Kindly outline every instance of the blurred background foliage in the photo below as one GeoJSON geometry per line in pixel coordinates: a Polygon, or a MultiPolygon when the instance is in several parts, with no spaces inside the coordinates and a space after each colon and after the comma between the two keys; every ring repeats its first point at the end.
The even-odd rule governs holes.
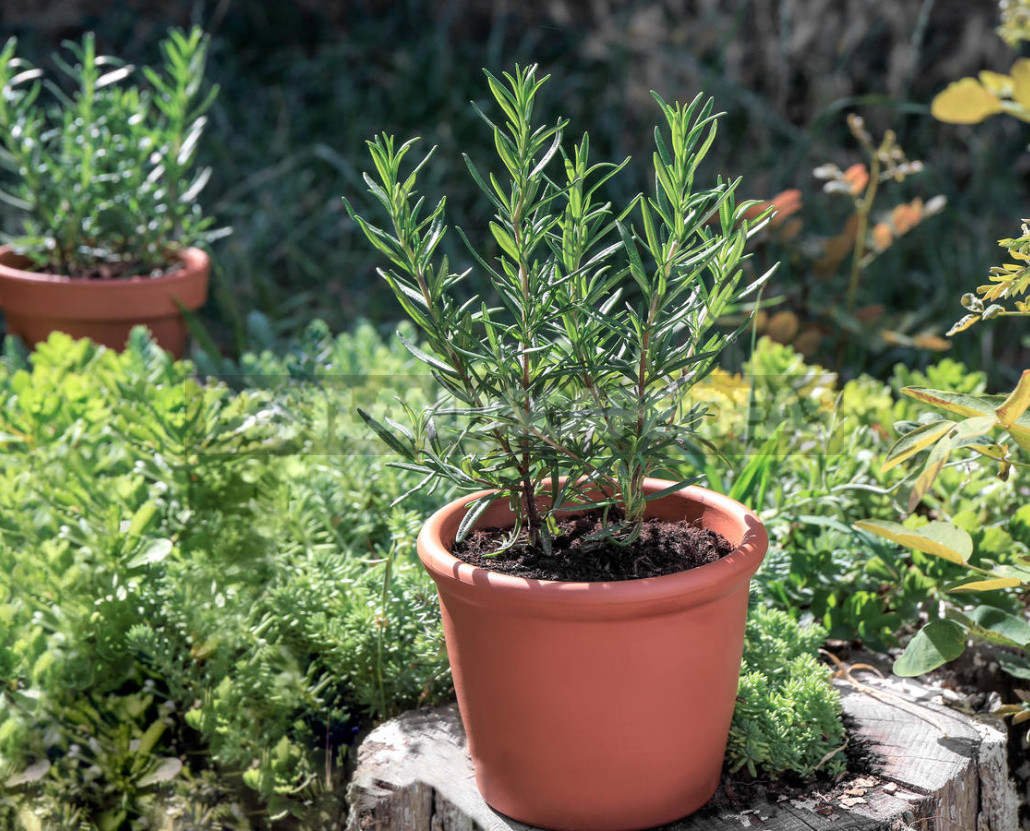
{"type": "MultiPolygon", "coordinates": [[[[344,331],[364,317],[389,330],[398,312],[373,272],[375,258],[344,213],[340,195],[360,196],[366,139],[381,129],[441,146],[426,190],[432,197],[447,193],[450,221],[467,228],[485,224],[487,211],[461,161],[460,152],[488,151],[490,139],[467,102],[482,95],[481,67],[496,72],[533,60],[553,76],[540,117],[570,116],[570,137],[588,129],[599,157],[635,157],[613,186],[616,199],[645,189],[651,127],[658,116],[647,90],[684,100],[705,89],[728,114],[705,172],[744,176],[742,195],[763,200],[788,193],[792,213],[757,246],[756,266],[784,261],[768,293],[764,331],[832,369],[887,377],[895,362],[925,367],[947,349],[950,356],[988,368],[991,387],[1008,381],[1023,361],[1025,345],[1007,320],[952,342],[941,339],[954,319],[955,298],[995,263],[997,239],[1010,235],[1030,164],[1025,126],[1000,118],[974,128],[942,124],[930,116],[930,100],[951,81],[986,69],[1004,72],[1017,56],[995,31],[1001,16],[994,0],[732,0],[489,2],[470,0],[383,2],[292,0],[256,3],[227,0],[107,3],[96,0],[6,0],[0,14],[0,32],[19,35],[26,55],[43,63],[62,39],[95,29],[100,48],[137,62],[150,61],[167,25],[198,22],[213,34],[210,79],[222,85],[201,161],[214,167],[205,207],[235,232],[216,245],[213,296],[203,320],[223,349],[236,354],[247,348],[245,318],[255,310],[266,314],[279,335],[294,334],[315,316],[344,331]],[[859,115],[876,146],[889,130],[909,160],[921,160],[922,171],[881,188],[866,217],[878,250],[863,259],[852,304],[845,300],[854,277],[852,245],[865,186],[841,197],[812,171],[832,164],[855,181],[872,161],[847,115],[859,115]],[[935,216],[922,215],[935,196],[947,201],[935,216]]],[[[452,234],[450,253],[462,263],[469,257],[452,234]]],[[[0,214],[0,230],[14,232],[14,216],[0,214]]]]}

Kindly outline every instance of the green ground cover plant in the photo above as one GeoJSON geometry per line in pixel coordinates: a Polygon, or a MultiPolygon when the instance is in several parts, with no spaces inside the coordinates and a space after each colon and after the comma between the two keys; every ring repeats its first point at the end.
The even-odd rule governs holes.
{"type": "MultiPolygon", "coordinates": [[[[994,471],[1001,482],[1030,469],[1026,456],[1030,449],[1030,370],[1024,369],[1009,394],[984,394],[982,390],[958,391],[921,385],[905,386],[902,393],[935,409],[921,414],[918,423],[905,422],[895,425],[898,436],[885,457],[884,470],[920,461],[905,483],[897,509],[905,524],[881,519],[863,519],[857,526],[895,543],[958,565],[961,573],[939,587],[945,601],[911,640],[893,668],[897,674],[914,676],[929,672],[962,655],[970,638],[980,638],[1012,649],[1001,652],[997,661],[1015,679],[1030,680],[1030,631],[1025,612],[1026,591],[1030,584],[1030,559],[1024,550],[1002,559],[983,555],[983,547],[956,518],[939,509],[933,497],[945,470],[956,465],[994,471]],[[913,513],[929,508],[933,521],[928,524],[910,522],[913,513]],[[996,608],[1021,596],[1023,603],[1010,614],[996,608]],[[994,602],[980,606],[967,595],[987,592],[994,602]]],[[[1019,58],[1007,75],[982,70],[977,79],[965,78],[950,85],[933,100],[933,113],[939,120],[958,124],[975,124],[1003,111],[1022,121],[1030,120],[1030,62],[1019,58]]],[[[953,336],[996,319],[1030,317],[1030,306],[1024,298],[1030,283],[1030,237],[1024,220],[1022,236],[998,240],[1010,261],[991,268],[984,283],[962,296],[961,303],[968,313],[951,327],[953,336]]],[[[1008,42],[1017,41],[1028,11],[1024,2],[1003,4],[1003,32],[1008,42]]],[[[1014,724],[1030,720],[1030,693],[1018,689],[1019,703],[1007,704],[997,712],[1012,716],[1014,724]]],[[[1026,517],[1029,506],[1017,503],[1016,516],[1026,517]]]]}
{"type": "MultiPolygon", "coordinates": [[[[818,621],[834,639],[858,640],[880,651],[897,644],[911,623],[935,615],[945,587],[965,577],[964,567],[922,551],[906,552],[868,532],[852,527],[857,521],[886,512],[907,493],[908,472],[896,466],[884,469],[883,458],[892,442],[892,425],[899,422],[915,425],[925,415],[917,402],[900,394],[903,387],[924,386],[953,390],[956,396],[983,393],[987,377],[947,359],[923,373],[897,366],[889,384],[866,376],[843,382],[824,368],[806,363],[797,352],[763,337],[741,376],[718,371],[694,392],[707,401],[711,415],[708,437],[721,436],[720,449],[733,463],[727,467],[710,456],[693,460],[712,485],[758,510],[770,531],[771,549],[755,581],[764,600],[800,619],[818,621]]],[[[1022,490],[1028,485],[1025,469],[1014,470],[1006,481],[985,469],[954,465],[940,470],[935,491],[926,496],[928,507],[939,516],[950,518],[975,540],[971,566],[1017,565],[1030,543],[1022,490]]],[[[1020,607],[1016,598],[986,591],[972,591],[968,601],[1012,614],[1020,607]]],[[[915,514],[906,523],[913,528],[927,525],[931,517],[915,514]]]]}
{"type": "Polygon", "coordinates": [[[316,328],[286,361],[258,354],[235,370],[234,379],[251,388],[234,392],[224,383],[200,384],[189,363],[174,363],[139,331],[122,356],[57,334],[26,360],[12,354],[0,370],[4,464],[0,479],[0,699],[0,825],[62,829],[143,827],[166,812],[193,827],[263,827],[285,815],[314,828],[338,815],[346,750],[361,724],[446,694],[449,684],[434,597],[408,545],[427,505],[389,506],[413,477],[388,469],[354,434],[360,423],[344,403],[362,395],[373,409],[385,380],[411,371],[411,361],[365,330],[333,340],[316,328]],[[290,372],[317,365],[322,374],[351,373],[329,392],[338,399],[327,411],[325,389],[290,382],[290,372]]]}
{"type": "Polygon", "coordinates": [[[819,770],[829,776],[837,776],[847,769],[841,752],[845,746],[845,730],[842,722],[839,695],[828,683],[829,670],[816,656],[826,637],[826,630],[818,625],[801,626],[785,612],[760,605],[750,610],[746,632],[737,703],[728,743],[726,765],[730,772],[745,770],[752,776],[776,777],[789,772],[807,780],[819,770]]]}
{"type": "MultiPolygon", "coordinates": [[[[171,820],[188,829],[323,828],[339,821],[348,750],[363,727],[411,706],[444,700],[451,691],[435,596],[411,549],[419,524],[446,494],[415,493],[399,506],[392,502],[419,482],[419,475],[387,466],[376,438],[353,413],[357,405],[384,418],[396,411],[398,394],[413,408],[434,399],[439,389],[400,344],[388,345],[370,326],[333,338],[324,324],[312,324],[302,337],[284,344],[273,337],[267,320],[254,315],[247,336],[263,347],[234,361],[200,352],[195,363],[174,363],[139,331],[122,355],[56,334],[29,358],[9,343],[0,367],[0,434],[5,458],[0,490],[0,824],[19,829],[143,828],[171,820]]],[[[764,776],[810,775],[819,759],[840,746],[839,705],[813,652],[824,635],[758,605],[749,624],[747,667],[729,765],[764,776]],[[771,735],[795,719],[794,712],[813,715],[809,727],[797,725],[789,747],[771,735]],[[774,669],[762,655],[781,655],[774,669]],[[747,707],[767,713],[756,722],[747,707]]],[[[819,770],[839,771],[837,756],[819,770]]]]}

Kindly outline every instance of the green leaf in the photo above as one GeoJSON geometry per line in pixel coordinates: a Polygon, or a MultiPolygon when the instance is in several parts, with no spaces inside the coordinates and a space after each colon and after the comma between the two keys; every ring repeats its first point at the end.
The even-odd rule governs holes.
{"type": "Polygon", "coordinates": [[[855,527],[874,534],[906,547],[942,558],[957,564],[966,564],[972,553],[973,546],[972,539],[968,532],[947,522],[937,521],[918,529],[910,529],[898,523],[886,521],[863,520],[855,523],[855,527]]]}
{"type": "Polygon", "coordinates": [[[383,425],[363,410],[358,407],[357,411],[359,415],[372,430],[395,452],[406,458],[412,458],[412,448],[403,444],[383,425]]]}
{"type": "Polygon", "coordinates": [[[157,514],[157,505],[153,502],[148,502],[141,507],[134,515],[128,527],[127,533],[131,535],[140,535],[150,528],[157,514]]]}
{"type": "Polygon", "coordinates": [[[882,468],[882,472],[886,472],[932,444],[944,435],[957,423],[950,420],[943,420],[924,425],[904,435],[897,440],[888,452],[886,460],[882,468]]]}
{"type": "Polygon", "coordinates": [[[927,673],[960,656],[965,648],[966,630],[958,624],[949,620],[935,620],[923,627],[908,644],[903,654],[894,663],[893,670],[896,675],[903,677],[914,677],[927,673]]]}
{"type": "Polygon", "coordinates": [[[1023,415],[1030,406],[1030,370],[1024,370],[1016,387],[1005,400],[996,410],[997,419],[1004,427],[1008,428],[1014,425],[1019,417],[1023,415]]]}
{"type": "Polygon", "coordinates": [[[937,442],[929,454],[924,468],[917,477],[910,490],[907,505],[908,511],[912,512],[930,489],[949,458],[952,448],[952,439],[946,436],[937,442]]]}
{"type": "Polygon", "coordinates": [[[480,499],[468,507],[456,533],[456,542],[462,541],[473,528],[475,524],[482,516],[489,506],[499,498],[498,496],[489,496],[480,499]]]}
{"type": "Polygon", "coordinates": [[[945,590],[951,592],[960,592],[967,591],[971,592],[990,591],[1020,586],[1025,582],[1017,577],[1006,577],[1000,576],[968,581],[960,581],[945,586],[945,590]]]}
{"type": "Polygon", "coordinates": [[[171,540],[167,539],[153,539],[146,542],[141,551],[126,562],[126,568],[137,568],[158,563],[165,559],[169,555],[173,549],[173,544],[171,540]]]}
{"type": "Polygon", "coordinates": [[[442,373],[445,377],[457,377],[459,374],[456,369],[435,356],[424,351],[398,332],[396,335],[398,339],[411,354],[420,361],[442,373]]]}
{"type": "Polygon", "coordinates": [[[46,759],[41,759],[29,765],[24,769],[18,773],[11,776],[5,781],[5,786],[9,788],[15,788],[25,784],[33,783],[43,778],[50,769],[51,763],[46,759]]]}
{"type": "MultiPolygon", "coordinates": [[[[997,411],[1007,400],[1006,396],[984,394],[978,395],[917,387],[904,387],[902,393],[912,398],[966,417],[981,416],[997,416],[997,411]]],[[[1013,423],[1030,428],[1030,415],[1024,411],[1013,423]]]]}
{"type": "Polygon", "coordinates": [[[1014,677],[1023,680],[1030,681],[1030,660],[1024,655],[1014,655],[1002,652],[998,656],[999,665],[1005,672],[1014,677]]]}
{"type": "Polygon", "coordinates": [[[171,757],[161,758],[155,768],[140,778],[137,782],[137,786],[143,788],[167,782],[175,778],[183,768],[182,762],[177,758],[171,757]]]}
{"type": "Polygon", "coordinates": [[[1030,645],[1030,623],[1021,617],[1017,617],[992,606],[982,605],[968,613],[968,617],[979,627],[1004,640],[1009,645],[1025,648],[1030,645]]]}

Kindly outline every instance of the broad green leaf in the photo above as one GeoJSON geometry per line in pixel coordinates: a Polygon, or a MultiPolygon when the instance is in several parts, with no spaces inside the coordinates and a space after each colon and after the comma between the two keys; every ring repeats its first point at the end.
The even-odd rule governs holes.
{"type": "Polygon", "coordinates": [[[38,781],[49,771],[51,764],[47,759],[42,759],[31,764],[20,772],[13,775],[6,780],[5,786],[9,788],[15,788],[22,785],[38,781]]]}
{"type": "Polygon", "coordinates": [[[1030,660],[1024,655],[1017,655],[1005,653],[999,653],[998,660],[1001,667],[1008,674],[1018,679],[1030,681],[1030,660]]]}
{"type": "Polygon", "coordinates": [[[161,720],[157,720],[151,723],[140,739],[139,744],[136,749],[136,753],[144,756],[149,755],[167,728],[167,724],[161,720]]]}
{"type": "Polygon", "coordinates": [[[1020,579],[1023,583],[1030,584],[1030,568],[1021,564],[1007,564],[997,566],[991,571],[995,576],[1002,577],[1008,577],[1020,579]]]}
{"type": "Polygon", "coordinates": [[[1026,453],[1030,453],[1030,431],[1022,423],[1017,423],[1008,428],[1008,432],[1019,447],[1026,453]]]}
{"type": "Polygon", "coordinates": [[[171,757],[167,757],[160,760],[155,769],[141,777],[137,783],[137,787],[145,787],[170,781],[182,770],[182,762],[177,758],[171,757]]]}
{"type": "Polygon", "coordinates": [[[997,404],[994,403],[991,396],[978,396],[942,390],[936,390],[918,387],[906,387],[901,390],[905,395],[932,405],[966,417],[986,415],[996,415],[997,404]]]}
{"type": "Polygon", "coordinates": [[[988,90],[979,82],[972,78],[964,78],[951,84],[934,98],[931,107],[933,116],[943,122],[955,124],[977,124],[992,115],[1002,112],[1002,107],[999,98],[988,90]]]}
{"type": "Polygon", "coordinates": [[[961,565],[967,562],[972,553],[973,543],[968,532],[949,523],[940,521],[931,523],[919,529],[910,529],[898,523],[886,521],[863,520],[855,523],[855,527],[882,537],[903,546],[942,558],[961,565]]]}
{"type": "Polygon", "coordinates": [[[141,507],[134,515],[129,525],[127,533],[131,535],[139,535],[145,532],[151,525],[157,513],[157,505],[153,502],[148,502],[141,507]]]}
{"type": "Polygon", "coordinates": [[[953,446],[960,446],[961,443],[985,434],[998,424],[998,420],[992,416],[979,416],[970,418],[958,423],[949,436],[953,446]]]}
{"type": "Polygon", "coordinates": [[[924,469],[918,476],[913,484],[909,493],[907,508],[909,512],[913,511],[932,486],[938,475],[948,460],[952,449],[952,439],[946,436],[938,441],[929,454],[924,469]]]}
{"type": "Polygon", "coordinates": [[[932,444],[947,433],[957,423],[949,419],[924,425],[900,437],[889,450],[882,472],[886,472],[932,444]]]}
{"type": "MultiPolygon", "coordinates": [[[[968,417],[982,415],[992,415],[997,417],[997,409],[1005,403],[1009,396],[994,394],[971,395],[943,390],[936,390],[914,387],[906,387],[902,392],[913,397],[939,407],[957,412],[968,417]]],[[[1024,412],[1015,419],[1014,424],[1022,425],[1030,431],[1030,412],[1024,412]]]]}
{"type": "Polygon", "coordinates": [[[958,624],[949,620],[935,620],[923,627],[911,640],[902,655],[894,663],[893,670],[896,675],[904,677],[913,677],[927,673],[960,656],[965,649],[966,631],[958,624]]]}
{"type": "Polygon", "coordinates": [[[1025,647],[1030,644],[1030,624],[1024,619],[987,605],[980,605],[967,615],[977,626],[1003,639],[1013,645],[1019,647],[1025,647]]]}

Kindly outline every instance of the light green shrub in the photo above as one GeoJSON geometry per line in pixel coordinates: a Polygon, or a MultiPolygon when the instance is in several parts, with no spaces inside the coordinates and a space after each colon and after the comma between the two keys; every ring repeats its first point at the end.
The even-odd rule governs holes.
{"type": "Polygon", "coordinates": [[[826,631],[818,625],[801,627],[785,612],[758,605],[750,611],[746,632],[740,684],[727,752],[727,767],[732,773],[744,769],[752,775],[778,776],[788,772],[809,778],[819,769],[832,776],[845,770],[845,761],[842,754],[830,755],[844,747],[845,739],[839,695],[829,683],[829,669],[819,663],[816,654],[826,636],[826,631]]]}
{"type": "Polygon", "coordinates": [[[395,509],[390,503],[418,480],[367,452],[365,429],[351,412],[355,396],[379,400],[412,366],[368,330],[334,339],[315,326],[288,359],[246,359],[263,374],[235,378],[239,386],[262,386],[233,392],[226,383],[198,383],[189,363],[174,363],[139,332],[122,356],[56,333],[27,362],[12,350],[0,370],[0,436],[5,460],[0,476],[0,780],[21,783],[0,795],[0,819],[13,828],[29,805],[56,828],[82,821],[113,829],[140,822],[167,803],[200,817],[217,801],[242,809],[246,789],[255,791],[267,819],[291,814],[314,828],[338,815],[342,760],[360,724],[448,694],[450,686],[431,584],[414,561],[413,540],[425,505],[395,509]],[[289,375],[318,364],[302,384],[289,375]],[[211,787],[196,784],[213,771],[219,774],[211,787]]]}

